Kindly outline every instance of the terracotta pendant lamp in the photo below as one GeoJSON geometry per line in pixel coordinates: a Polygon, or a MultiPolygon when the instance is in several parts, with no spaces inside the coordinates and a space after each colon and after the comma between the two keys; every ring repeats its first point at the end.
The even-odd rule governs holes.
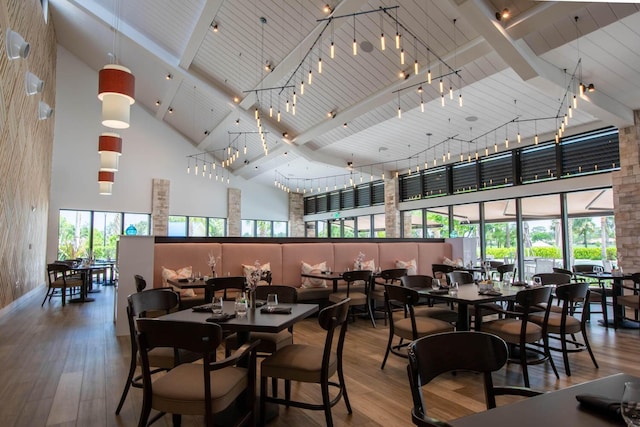
{"type": "Polygon", "coordinates": [[[119,161],[122,151],[122,139],[118,133],[104,132],[99,136],[99,143],[98,152],[100,155],[100,171],[114,172],[118,171],[119,161]]]}
{"type": "Polygon", "coordinates": [[[107,64],[99,73],[99,90],[98,97],[102,102],[102,123],[105,127],[120,129],[127,129],[130,125],[130,105],[135,102],[134,96],[135,88],[135,78],[128,68],[114,64],[107,64]]]}
{"type": "Polygon", "coordinates": [[[98,171],[99,195],[112,195],[112,190],[113,184],[115,177],[115,173],[108,171],[98,171]]]}

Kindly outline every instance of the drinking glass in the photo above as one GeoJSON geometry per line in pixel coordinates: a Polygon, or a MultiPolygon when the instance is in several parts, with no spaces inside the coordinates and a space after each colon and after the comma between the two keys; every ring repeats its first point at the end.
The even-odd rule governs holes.
{"type": "Polygon", "coordinates": [[[534,286],[542,286],[542,281],[540,277],[534,277],[533,282],[534,280],[534,286]]]}
{"type": "Polygon", "coordinates": [[[458,282],[451,282],[448,293],[452,296],[457,296],[458,294],[458,290],[459,286],[458,282]]]}
{"type": "Polygon", "coordinates": [[[628,427],[635,427],[640,426],[640,383],[636,382],[626,382],[624,385],[624,390],[621,403],[621,413],[628,427]]]}
{"type": "Polygon", "coordinates": [[[235,312],[237,317],[243,317],[247,315],[247,305],[246,300],[240,297],[237,297],[235,301],[235,312]]]}
{"type": "Polygon", "coordinates": [[[439,290],[440,288],[440,280],[435,278],[433,280],[432,278],[431,286],[433,290],[439,290]]]}
{"type": "Polygon", "coordinates": [[[277,294],[273,293],[269,293],[267,296],[267,300],[266,305],[268,311],[273,311],[276,307],[278,304],[278,298],[277,294]]]}
{"type": "Polygon", "coordinates": [[[218,315],[222,314],[223,310],[223,301],[222,297],[218,297],[214,296],[211,305],[212,312],[213,314],[218,315]]]}

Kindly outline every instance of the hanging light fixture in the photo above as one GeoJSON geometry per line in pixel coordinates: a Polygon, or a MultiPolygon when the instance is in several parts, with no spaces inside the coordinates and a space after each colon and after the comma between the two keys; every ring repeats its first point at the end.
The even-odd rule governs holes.
{"type": "Polygon", "coordinates": [[[118,171],[119,161],[122,151],[122,140],[119,134],[108,132],[100,134],[98,152],[100,155],[100,171],[105,171],[114,172],[118,171]]]}
{"type": "Polygon", "coordinates": [[[130,125],[130,107],[135,101],[134,97],[135,87],[135,78],[128,68],[114,64],[107,64],[99,73],[99,84],[98,97],[102,102],[102,124],[107,127],[119,129],[127,129],[130,125]]]}
{"type": "Polygon", "coordinates": [[[98,171],[99,195],[111,195],[115,176],[115,172],[103,171],[98,171]]]}

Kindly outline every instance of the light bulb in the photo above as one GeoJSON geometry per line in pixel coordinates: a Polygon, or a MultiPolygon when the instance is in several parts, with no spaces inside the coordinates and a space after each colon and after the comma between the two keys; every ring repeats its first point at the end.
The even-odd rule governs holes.
{"type": "Polygon", "coordinates": [[[395,39],[396,49],[400,49],[400,43],[401,37],[399,33],[397,31],[396,34],[395,39]]]}
{"type": "Polygon", "coordinates": [[[352,46],[353,46],[353,55],[356,56],[357,54],[357,42],[355,38],[354,38],[352,46]]]}
{"type": "Polygon", "coordinates": [[[417,60],[417,58],[414,62],[414,74],[417,75],[419,74],[419,64],[417,60]]]}
{"type": "Polygon", "coordinates": [[[427,73],[427,83],[430,84],[431,84],[432,80],[432,76],[430,68],[427,73]]]}
{"type": "Polygon", "coordinates": [[[335,55],[335,46],[333,42],[331,42],[330,47],[330,58],[333,59],[334,59],[335,55]]]}
{"type": "Polygon", "coordinates": [[[383,52],[386,48],[386,42],[385,38],[384,33],[382,33],[380,39],[381,49],[383,52]]]}

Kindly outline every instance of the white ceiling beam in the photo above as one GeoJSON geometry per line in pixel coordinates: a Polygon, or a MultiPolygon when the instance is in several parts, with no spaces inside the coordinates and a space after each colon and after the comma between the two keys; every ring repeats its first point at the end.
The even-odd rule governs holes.
{"type": "Polygon", "coordinates": [[[577,10],[585,7],[588,3],[579,2],[555,1],[543,2],[529,10],[519,15],[506,26],[506,30],[513,39],[517,40],[548,25],[556,20],[558,16],[574,16],[577,10]]]}
{"type": "Polygon", "coordinates": [[[201,45],[210,29],[212,23],[220,8],[224,2],[224,0],[208,0],[205,5],[190,35],[186,46],[180,59],[179,66],[185,70],[189,69],[201,45]]]}

